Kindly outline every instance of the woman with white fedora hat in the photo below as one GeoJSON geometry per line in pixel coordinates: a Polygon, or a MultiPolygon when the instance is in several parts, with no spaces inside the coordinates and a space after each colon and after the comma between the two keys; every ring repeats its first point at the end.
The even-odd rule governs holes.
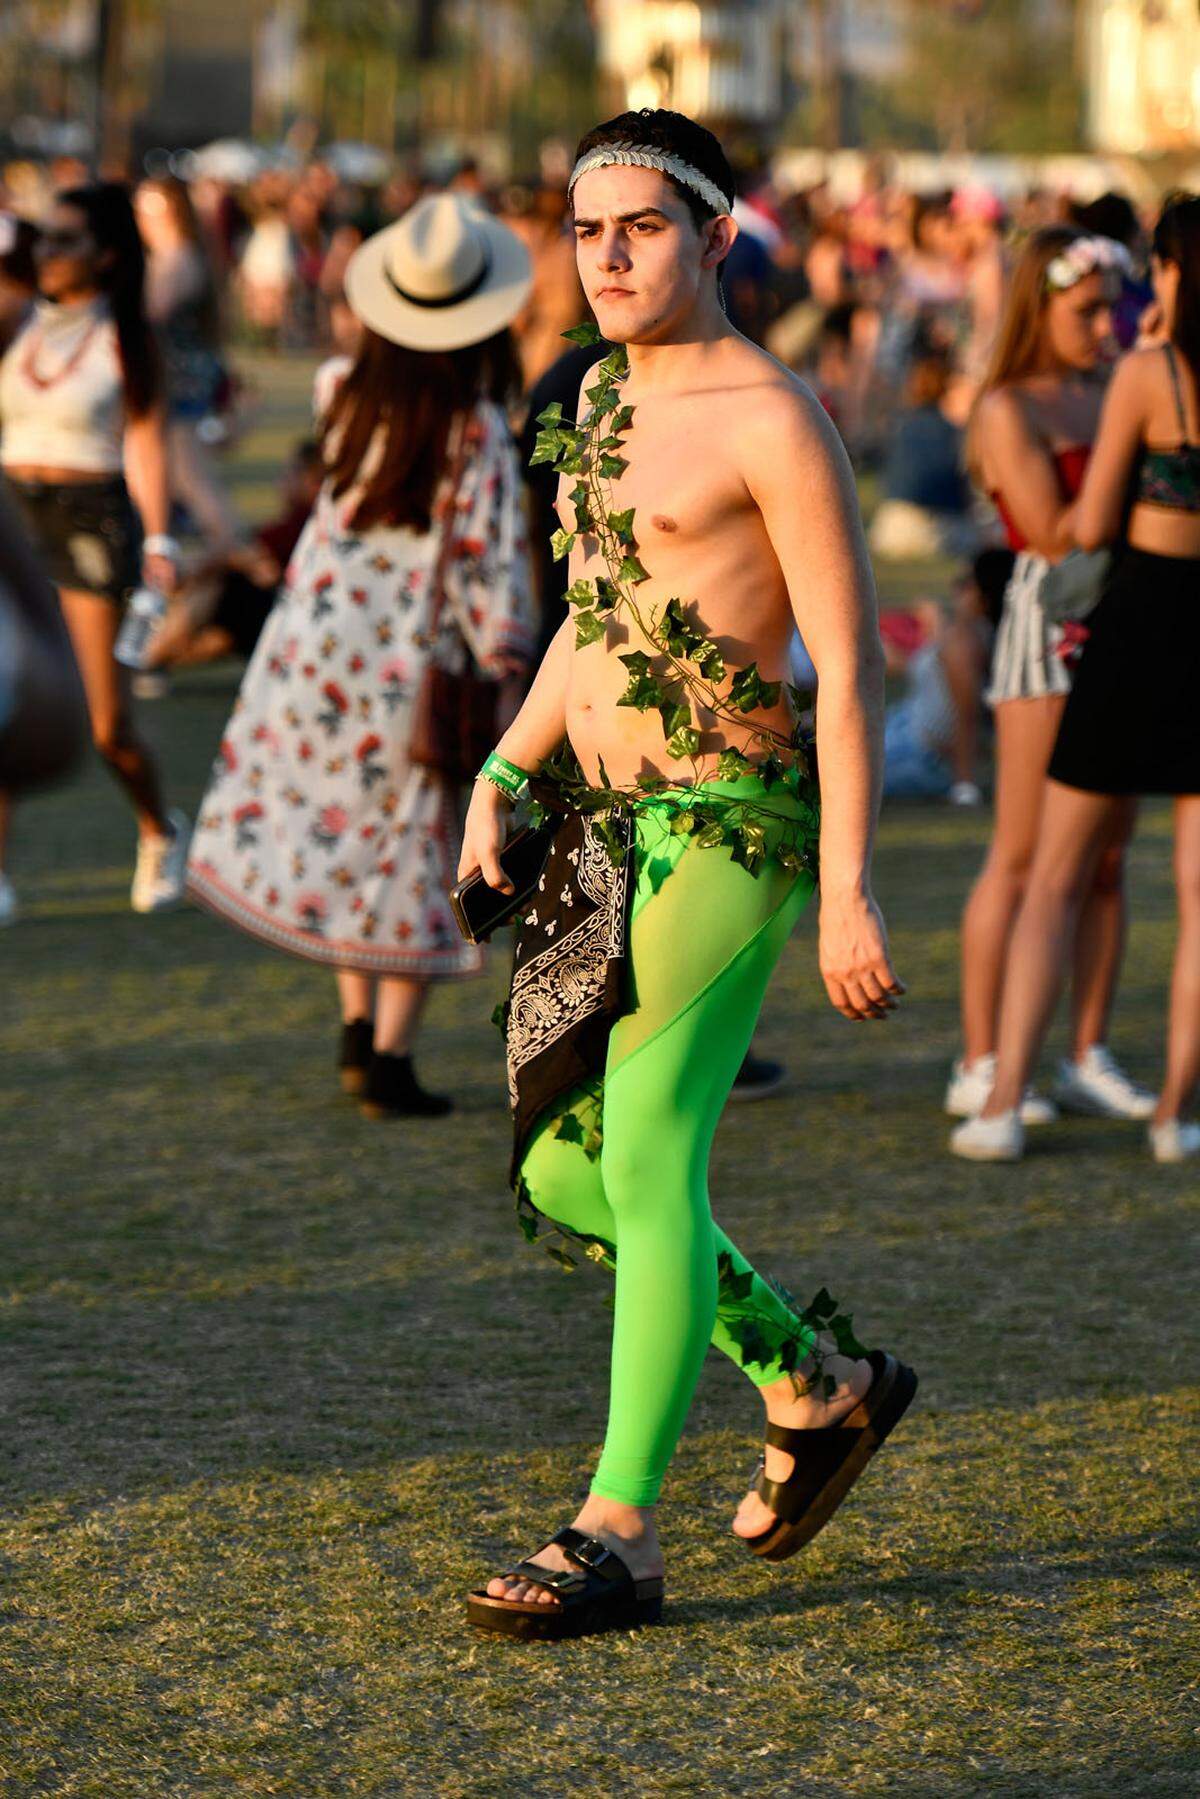
{"type": "Polygon", "coordinates": [[[508,326],[531,285],[528,254],[509,229],[451,194],[430,196],[358,248],[346,268],[346,295],[365,332],[356,358],[337,358],[317,372],[316,401],[326,478],[242,685],[199,816],[188,872],[191,896],[251,935],[336,970],[342,1012],[341,1081],[371,1116],[441,1115],[452,1102],[422,1090],[411,1065],[411,1042],[431,981],[477,973],[481,951],[461,939],[447,904],[457,826],[452,782],[410,758],[416,704],[430,660],[457,672],[473,663],[500,683],[521,678],[534,643],[522,483],[503,405],[517,384],[508,326]]]}

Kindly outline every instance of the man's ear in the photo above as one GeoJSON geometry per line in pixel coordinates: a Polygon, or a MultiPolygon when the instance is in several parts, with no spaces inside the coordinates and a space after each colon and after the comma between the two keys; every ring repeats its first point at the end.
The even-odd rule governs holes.
{"type": "Polygon", "coordinates": [[[705,246],[701,261],[702,268],[717,268],[728,255],[739,232],[739,228],[735,220],[728,214],[723,214],[708,222],[704,228],[705,246]]]}

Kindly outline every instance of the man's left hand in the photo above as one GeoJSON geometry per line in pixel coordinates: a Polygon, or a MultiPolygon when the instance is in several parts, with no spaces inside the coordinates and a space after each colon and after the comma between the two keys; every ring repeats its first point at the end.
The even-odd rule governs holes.
{"type": "Polygon", "coordinates": [[[846,1018],[856,1021],[886,1018],[906,990],[892,967],[883,917],[870,892],[844,896],[827,894],[822,897],[820,920],[819,965],[831,1004],[846,1018]]]}

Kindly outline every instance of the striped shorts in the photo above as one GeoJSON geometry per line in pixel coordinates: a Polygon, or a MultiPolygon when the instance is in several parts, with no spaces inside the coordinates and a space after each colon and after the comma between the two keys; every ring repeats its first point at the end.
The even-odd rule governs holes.
{"type": "Polygon", "coordinates": [[[1049,565],[1041,555],[1027,550],[1019,553],[1006,591],[993,654],[991,677],[985,697],[991,707],[1006,700],[1065,695],[1070,689],[1070,672],[1056,652],[1061,628],[1047,620],[1040,599],[1040,588],[1049,565]]]}

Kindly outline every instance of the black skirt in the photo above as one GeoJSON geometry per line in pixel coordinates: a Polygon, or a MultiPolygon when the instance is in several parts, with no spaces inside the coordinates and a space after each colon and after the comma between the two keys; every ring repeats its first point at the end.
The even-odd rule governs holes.
{"type": "Polygon", "coordinates": [[[1075,672],[1049,768],[1050,777],[1063,785],[1104,794],[1200,794],[1200,558],[1169,557],[1123,546],[1118,555],[1101,600],[1086,622],[1089,633],[1075,672]]]}

